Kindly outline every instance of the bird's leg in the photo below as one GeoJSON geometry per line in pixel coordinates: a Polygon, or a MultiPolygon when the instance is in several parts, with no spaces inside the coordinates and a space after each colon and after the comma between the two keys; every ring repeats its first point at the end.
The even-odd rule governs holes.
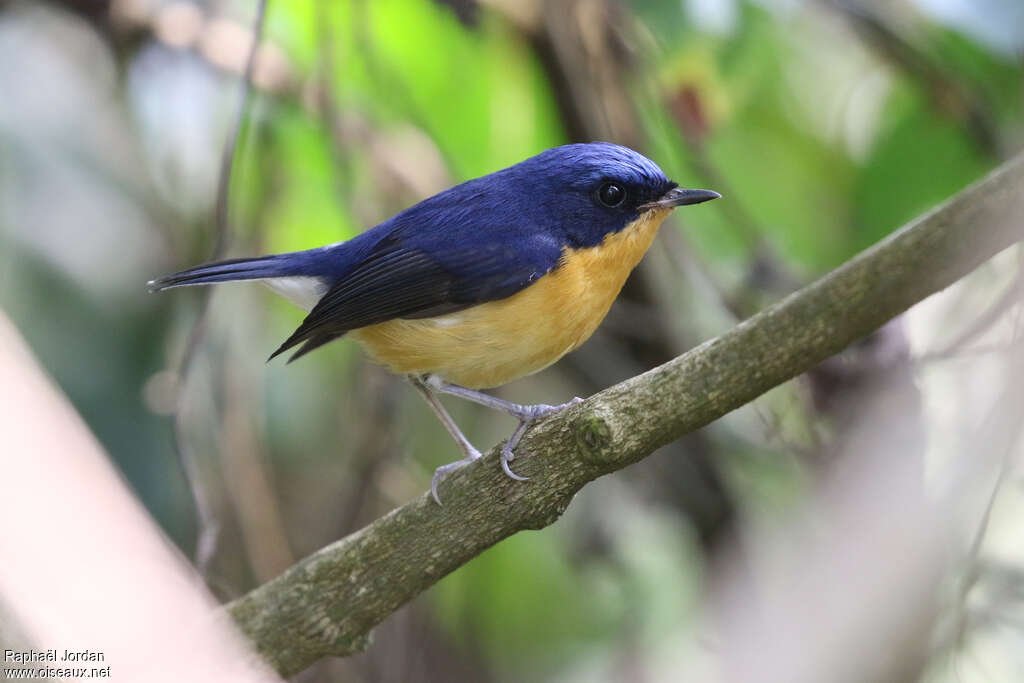
{"type": "Polygon", "coordinates": [[[455,396],[498,410],[508,413],[519,420],[519,425],[503,446],[501,453],[501,467],[508,477],[525,482],[528,478],[518,475],[511,471],[509,464],[514,458],[514,449],[529,426],[536,420],[580,403],[583,399],[576,397],[571,401],[558,405],[537,404],[533,405],[516,404],[479,391],[446,382],[435,375],[428,375],[423,382],[433,390],[455,396]]]}
{"type": "Polygon", "coordinates": [[[438,493],[438,486],[443,479],[453,471],[481,457],[481,453],[469,442],[426,383],[419,377],[410,375],[409,380],[421,393],[426,401],[433,410],[445,428],[456,442],[464,454],[464,458],[437,468],[433,475],[431,483],[431,493],[437,504],[441,504],[438,493]]]}

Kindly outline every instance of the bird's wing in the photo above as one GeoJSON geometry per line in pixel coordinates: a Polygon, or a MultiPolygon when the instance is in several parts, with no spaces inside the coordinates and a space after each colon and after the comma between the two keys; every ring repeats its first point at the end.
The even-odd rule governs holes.
{"type": "Polygon", "coordinates": [[[434,244],[393,235],[378,243],[365,257],[332,285],[293,334],[272,354],[271,358],[303,342],[303,346],[292,356],[291,361],[352,330],[398,318],[423,318],[454,312],[481,303],[505,298],[521,290],[556,266],[561,255],[561,247],[557,242],[540,235],[518,240],[507,237],[474,240],[473,244],[453,244],[448,239],[434,244]]]}

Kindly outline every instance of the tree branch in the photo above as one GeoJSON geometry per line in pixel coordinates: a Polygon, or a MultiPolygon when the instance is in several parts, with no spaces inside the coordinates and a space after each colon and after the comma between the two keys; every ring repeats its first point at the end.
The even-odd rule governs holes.
{"type": "Polygon", "coordinates": [[[523,440],[515,468],[531,480],[526,484],[504,477],[497,463],[497,447],[486,457],[454,473],[441,488],[443,508],[424,495],[307,558],[227,607],[261,654],[285,676],[301,670],[325,655],[347,656],[368,646],[370,630],[402,605],[493,544],[523,529],[541,529],[557,520],[582,485],[640,460],[660,447],[727,414],[826,359],[931,294],[945,288],[1024,235],[1024,158],[1022,154],[973,186],[815,282],[722,335],[661,366],[598,393],[580,405],[541,422],[523,440]]]}

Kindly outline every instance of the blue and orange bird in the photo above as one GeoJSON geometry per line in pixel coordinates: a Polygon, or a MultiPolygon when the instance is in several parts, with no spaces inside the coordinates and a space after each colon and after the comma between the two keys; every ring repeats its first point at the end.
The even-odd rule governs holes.
{"type": "Polygon", "coordinates": [[[628,277],[650,246],[662,221],[677,206],[701,203],[721,196],[714,191],[678,188],[655,163],[629,148],[603,142],[558,146],[503,170],[462,183],[424,200],[350,240],[306,251],[221,261],[193,268],[149,282],[151,290],[257,279],[309,312],[305,320],[270,358],[298,346],[292,360],[345,335],[359,342],[370,357],[395,373],[404,374],[422,394],[465,456],[435,470],[430,491],[439,503],[438,485],[451,471],[481,457],[447,413],[435,394],[451,394],[513,415],[520,423],[501,450],[501,466],[508,477],[524,480],[509,468],[515,447],[532,421],[572,405],[519,405],[480,392],[542,370],[585,342],[600,324],[628,277]]]}

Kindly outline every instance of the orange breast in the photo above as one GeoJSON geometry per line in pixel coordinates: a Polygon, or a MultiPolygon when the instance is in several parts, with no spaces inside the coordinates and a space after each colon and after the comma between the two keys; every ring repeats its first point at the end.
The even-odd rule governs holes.
{"type": "Polygon", "coordinates": [[[436,374],[447,381],[471,388],[495,387],[546,368],[589,338],[603,319],[628,276],[646,252],[668,210],[649,211],[621,231],[609,234],[598,247],[565,251],[559,267],[509,298],[475,306],[460,312],[435,318],[394,320],[349,332],[373,359],[399,374],[436,374]]]}

